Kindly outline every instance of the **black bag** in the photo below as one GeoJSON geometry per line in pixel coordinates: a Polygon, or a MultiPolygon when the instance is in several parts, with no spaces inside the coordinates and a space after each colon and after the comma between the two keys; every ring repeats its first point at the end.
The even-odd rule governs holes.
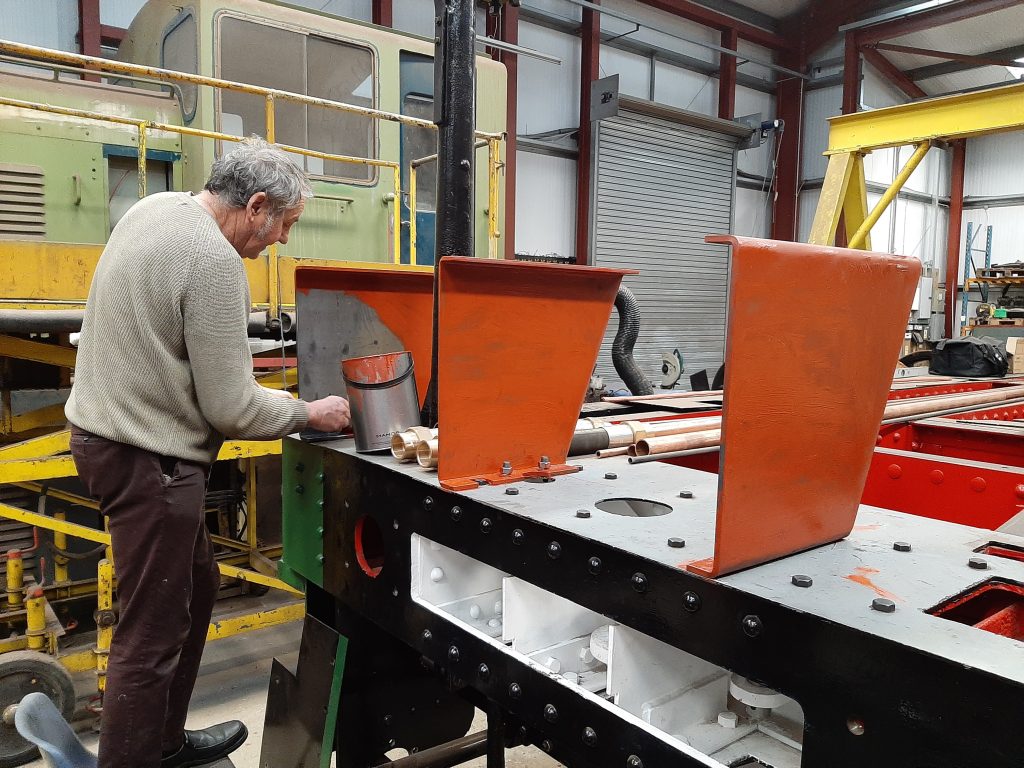
{"type": "Polygon", "coordinates": [[[944,339],[936,345],[929,368],[929,373],[934,374],[965,377],[1002,377],[1007,373],[1008,363],[1004,343],[995,338],[969,336],[956,339],[944,339]]]}

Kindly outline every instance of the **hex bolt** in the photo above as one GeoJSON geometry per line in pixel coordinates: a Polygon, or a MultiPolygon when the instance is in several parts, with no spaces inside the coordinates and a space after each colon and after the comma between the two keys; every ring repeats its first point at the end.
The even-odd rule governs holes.
{"type": "Polygon", "coordinates": [[[885,613],[893,613],[896,609],[896,605],[893,600],[879,597],[874,599],[871,606],[873,610],[885,613]]]}
{"type": "Polygon", "coordinates": [[[511,475],[512,471],[512,465],[511,461],[507,460],[503,462],[501,470],[501,474],[505,476],[511,475]]]}
{"type": "Polygon", "coordinates": [[[686,611],[691,613],[695,613],[701,608],[702,602],[700,596],[694,592],[688,590],[683,596],[683,606],[686,611]]]}
{"type": "Polygon", "coordinates": [[[482,662],[478,667],[478,675],[480,679],[485,681],[489,679],[490,671],[488,665],[482,662]]]}
{"type": "Polygon", "coordinates": [[[432,639],[432,634],[430,630],[426,629],[422,631],[422,636],[423,640],[428,641],[432,639]]]}
{"type": "Polygon", "coordinates": [[[741,623],[743,631],[748,637],[755,638],[761,634],[763,629],[763,625],[759,617],[755,615],[748,615],[743,618],[741,623]]]}
{"type": "Polygon", "coordinates": [[[626,762],[627,768],[643,768],[643,762],[639,757],[635,755],[630,755],[626,762]]]}
{"type": "Polygon", "coordinates": [[[483,518],[480,522],[479,527],[481,532],[486,534],[491,532],[493,525],[492,521],[488,518],[483,518]]]}
{"type": "Polygon", "coordinates": [[[457,522],[461,520],[462,516],[462,509],[458,506],[453,506],[450,512],[450,516],[453,521],[457,522]]]}
{"type": "Polygon", "coordinates": [[[318,563],[319,564],[323,564],[325,560],[325,556],[321,553],[316,555],[316,559],[318,563]]]}
{"type": "Polygon", "coordinates": [[[987,561],[982,558],[974,557],[969,559],[968,564],[971,569],[980,570],[985,570],[989,567],[987,561]]]}
{"type": "Polygon", "coordinates": [[[541,742],[541,749],[545,752],[550,752],[553,748],[553,744],[550,740],[546,739],[541,742]]]}
{"type": "Polygon", "coordinates": [[[692,499],[694,496],[693,492],[689,490],[684,490],[679,492],[679,497],[683,499],[692,499]]]}
{"type": "Polygon", "coordinates": [[[587,519],[591,517],[591,512],[588,510],[581,509],[576,511],[575,516],[581,519],[587,519]]]}
{"type": "Polygon", "coordinates": [[[387,746],[390,748],[395,748],[397,744],[397,740],[393,738],[389,738],[391,739],[388,739],[387,746]]]}
{"type": "Polygon", "coordinates": [[[425,497],[422,503],[424,510],[429,511],[433,508],[434,504],[433,498],[428,496],[429,497],[425,497]]]}
{"type": "Polygon", "coordinates": [[[634,591],[642,594],[646,592],[648,588],[648,579],[643,573],[637,572],[631,577],[631,581],[634,591]]]}
{"type": "Polygon", "coordinates": [[[545,704],[543,715],[546,721],[550,723],[556,722],[558,718],[558,712],[555,706],[551,704],[545,704]]]}
{"type": "Polygon", "coordinates": [[[550,559],[557,559],[561,556],[562,548],[560,544],[556,541],[553,541],[548,544],[547,553],[550,559]]]}
{"type": "Polygon", "coordinates": [[[538,465],[540,470],[546,470],[550,468],[551,464],[550,458],[547,456],[541,456],[540,460],[538,465]]]}
{"type": "Polygon", "coordinates": [[[616,473],[612,472],[609,472],[604,475],[604,479],[610,480],[614,480],[618,477],[616,473]]]}
{"type": "Polygon", "coordinates": [[[588,570],[591,574],[596,575],[601,571],[602,567],[602,562],[599,557],[594,556],[589,558],[588,563],[588,570]]]}
{"type": "Polygon", "coordinates": [[[588,726],[583,729],[582,739],[583,743],[588,746],[595,746],[597,741],[597,735],[595,730],[591,727],[588,726]]]}
{"type": "Polygon", "coordinates": [[[813,583],[813,579],[806,575],[797,574],[792,576],[791,582],[795,586],[803,588],[807,588],[811,587],[813,583]]]}
{"type": "Polygon", "coordinates": [[[895,551],[904,553],[906,552],[910,552],[912,548],[910,543],[899,541],[893,543],[893,548],[895,551]]]}
{"type": "Polygon", "coordinates": [[[672,537],[667,540],[668,547],[673,548],[681,548],[685,547],[685,540],[681,538],[676,537],[672,537]]]}
{"type": "Polygon", "coordinates": [[[517,528],[513,531],[512,536],[513,543],[517,545],[521,545],[525,539],[525,534],[522,530],[517,528]]]}
{"type": "Polygon", "coordinates": [[[521,698],[522,694],[522,689],[518,683],[512,682],[509,687],[508,691],[510,698],[517,700],[521,698]]]}
{"type": "Polygon", "coordinates": [[[299,495],[303,494],[305,489],[303,485],[300,484],[295,486],[294,491],[295,493],[299,495]]]}
{"type": "Polygon", "coordinates": [[[449,661],[453,663],[457,663],[460,659],[460,654],[459,649],[453,645],[448,648],[448,657],[449,661]]]}
{"type": "Polygon", "coordinates": [[[510,487],[505,490],[506,495],[514,496],[519,494],[519,488],[510,487]]]}

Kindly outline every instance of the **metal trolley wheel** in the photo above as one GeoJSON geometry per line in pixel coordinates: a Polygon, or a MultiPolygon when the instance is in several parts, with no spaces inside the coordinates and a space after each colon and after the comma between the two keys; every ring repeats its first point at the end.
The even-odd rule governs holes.
{"type": "Polygon", "coordinates": [[[35,651],[13,651],[0,655],[0,712],[4,713],[0,721],[0,768],[12,768],[23,765],[39,756],[38,749],[19,735],[14,725],[13,709],[28,692],[41,692],[48,696],[67,721],[71,718],[75,707],[75,696],[73,684],[69,673],[57,660],[46,654],[35,651]]]}

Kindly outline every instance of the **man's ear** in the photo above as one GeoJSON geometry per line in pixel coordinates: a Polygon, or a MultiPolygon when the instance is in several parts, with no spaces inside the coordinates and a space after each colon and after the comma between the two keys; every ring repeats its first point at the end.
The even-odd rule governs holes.
{"type": "Polygon", "coordinates": [[[254,194],[249,198],[246,208],[250,218],[254,218],[262,212],[267,211],[267,197],[266,193],[261,191],[254,194]]]}

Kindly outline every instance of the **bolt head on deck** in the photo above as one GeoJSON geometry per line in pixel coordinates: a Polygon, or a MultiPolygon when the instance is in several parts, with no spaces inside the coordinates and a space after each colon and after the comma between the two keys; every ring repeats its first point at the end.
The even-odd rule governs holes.
{"type": "Polygon", "coordinates": [[[895,612],[896,608],[895,602],[893,600],[886,598],[875,598],[872,603],[871,607],[874,610],[885,613],[891,613],[895,612]]]}

